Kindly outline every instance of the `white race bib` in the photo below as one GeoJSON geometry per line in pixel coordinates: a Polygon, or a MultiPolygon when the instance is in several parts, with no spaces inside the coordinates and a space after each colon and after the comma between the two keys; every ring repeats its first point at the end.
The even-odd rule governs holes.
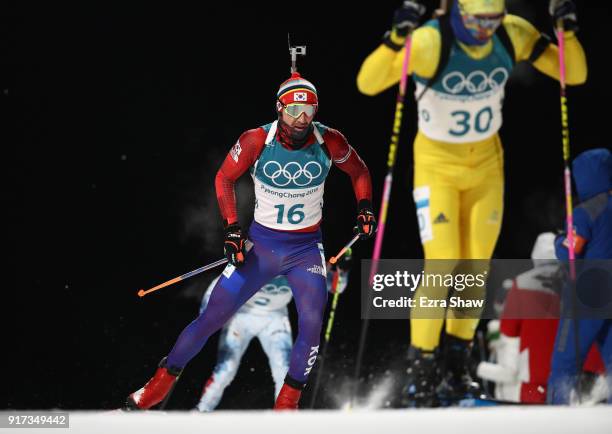
{"type": "MultiPolygon", "coordinates": [[[[444,92],[430,88],[425,92],[418,105],[419,117],[419,129],[429,138],[440,141],[454,143],[466,143],[479,141],[489,138],[502,127],[502,107],[504,95],[504,86],[509,74],[504,67],[494,69],[489,75],[482,71],[472,71],[467,77],[458,71],[451,72],[440,79],[440,85],[444,92]]],[[[416,82],[416,97],[420,96],[425,88],[424,83],[416,82]]]]}
{"type": "Polygon", "coordinates": [[[316,225],[322,218],[324,183],[313,187],[301,189],[292,189],[274,188],[260,181],[253,175],[253,180],[255,188],[256,203],[254,213],[254,218],[259,224],[273,229],[288,230],[297,230],[316,225]]]}

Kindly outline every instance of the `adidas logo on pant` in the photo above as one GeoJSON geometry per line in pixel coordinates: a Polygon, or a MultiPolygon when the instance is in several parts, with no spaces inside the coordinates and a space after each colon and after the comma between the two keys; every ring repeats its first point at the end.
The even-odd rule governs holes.
{"type": "Polygon", "coordinates": [[[449,223],[449,221],[444,214],[444,213],[441,212],[435,219],[433,222],[434,224],[445,223],[449,223]]]}

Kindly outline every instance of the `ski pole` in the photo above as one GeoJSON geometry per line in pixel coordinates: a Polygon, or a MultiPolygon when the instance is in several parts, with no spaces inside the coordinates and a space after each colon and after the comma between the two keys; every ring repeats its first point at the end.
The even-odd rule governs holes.
{"type": "Polygon", "coordinates": [[[147,290],[140,289],[137,294],[139,297],[143,297],[149,293],[150,293],[184,280],[208,270],[215,268],[228,262],[228,258],[224,258],[216,261],[212,263],[199,268],[177,277],[176,277],[147,290]]]}
{"type": "MultiPolygon", "coordinates": [[[[327,325],[325,331],[322,352],[319,365],[317,368],[317,373],[309,408],[313,409],[316,401],[321,379],[328,346],[330,339],[335,317],[335,312],[337,307],[340,294],[337,290],[335,290],[329,314],[327,325]]],[[[340,272],[338,269],[334,273],[332,288],[337,288],[340,272]]]]}
{"type": "MultiPolygon", "coordinates": [[[[384,182],[383,192],[378,222],[378,229],[376,235],[368,283],[371,283],[378,267],[378,261],[380,258],[383,240],[393,178],[393,172],[396,160],[397,145],[398,145],[401,127],[405,93],[406,89],[411,50],[411,34],[409,33],[406,38],[405,45],[405,53],[397,98],[392,131],[388,154],[387,165],[387,173],[384,182]]],[[[354,375],[354,386],[356,389],[360,373],[369,322],[367,312],[364,321],[363,319],[354,375]]],[[[353,401],[355,389],[350,400],[353,401]]],[[[367,308],[369,313],[369,302],[367,308]]]]}
{"type": "Polygon", "coordinates": [[[391,190],[393,179],[393,172],[396,160],[397,147],[399,140],[400,131],[401,127],[405,93],[407,82],[407,77],[411,48],[411,35],[408,34],[405,45],[405,54],[400,82],[399,90],[396,101],[396,105],[392,132],[387,161],[387,174],[384,181],[383,193],[381,203],[377,230],[370,274],[370,281],[376,272],[377,266],[377,262],[380,257],[386,222],[391,190]]]}
{"type": "Polygon", "coordinates": [[[434,17],[439,17],[448,13],[449,6],[448,4],[448,0],[441,0],[439,8],[434,11],[434,17]]]}
{"type": "MultiPolygon", "coordinates": [[[[486,349],[484,335],[482,330],[477,330],[477,338],[479,357],[481,363],[486,361],[485,352],[486,354],[486,349]]],[[[490,385],[488,380],[483,379],[483,387],[485,392],[487,396],[490,396],[490,385]]]]}
{"type": "Polygon", "coordinates": [[[350,249],[355,242],[359,240],[361,234],[357,234],[341,249],[337,255],[330,258],[329,262],[333,265],[350,249]]]}
{"type": "Polygon", "coordinates": [[[575,269],[574,265],[575,255],[575,244],[573,226],[573,212],[570,161],[570,142],[567,101],[566,92],[566,80],[565,47],[563,23],[561,19],[557,25],[557,33],[559,57],[560,79],[560,91],[562,134],[563,157],[564,163],[564,182],[566,205],[566,217],[569,259],[570,263],[570,277],[575,281],[575,269]]]}
{"type": "Polygon", "coordinates": [[[572,294],[572,308],[576,369],[576,390],[578,398],[578,402],[581,403],[581,384],[582,366],[580,350],[579,327],[577,315],[577,305],[575,259],[575,246],[573,216],[572,191],[571,184],[570,153],[570,142],[568,112],[566,90],[566,71],[565,52],[564,25],[561,19],[557,23],[557,27],[556,31],[558,44],[560,81],[561,122],[562,130],[562,142],[564,166],[564,182],[566,209],[566,218],[569,264],[570,278],[570,283],[572,294]]]}

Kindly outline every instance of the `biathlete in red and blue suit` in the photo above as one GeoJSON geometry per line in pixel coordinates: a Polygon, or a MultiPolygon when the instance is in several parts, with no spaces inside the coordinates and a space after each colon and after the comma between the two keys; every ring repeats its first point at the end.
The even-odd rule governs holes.
{"type": "Polygon", "coordinates": [[[285,275],[293,292],[298,314],[298,335],[292,351],[289,370],[275,404],[275,409],[297,409],[300,396],[317,356],[322,322],[327,299],[325,258],[320,227],[322,216],[324,184],[332,163],[350,176],[358,205],[357,229],[364,239],[375,234],[376,224],[371,203],[371,179],[366,165],[340,132],[313,121],[318,108],[317,91],[312,83],[295,73],[279,87],[276,106],[279,118],[272,123],[245,132],[231,149],[216,176],[216,192],[225,227],[224,249],[229,262],[211,295],[207,309],[182,331],[170,353],[162,361],[154,376],[145,386],[128,397],[128,407],[148,409],[164,399],[184,367],[203,347],[210,336],[218,330],[266,283],[278,275],[285,275]],[[253,244],[251,250],[246,249],[247,235],[238,224],[234,184],[248,169],[253,179],[256,197],[253,222],[247,236],[253,244]]]}

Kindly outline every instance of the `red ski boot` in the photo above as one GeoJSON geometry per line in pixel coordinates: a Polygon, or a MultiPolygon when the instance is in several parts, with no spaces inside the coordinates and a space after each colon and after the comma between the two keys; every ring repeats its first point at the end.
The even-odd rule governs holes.
{"type": "Polygon", "coordinates": [[[297,388],[290,386],[286,381],[283,385],[275,402],[274,409],[275,411],[284,410],[298,410],[298,405],[300,397],[302,392],[302,388],[297,388]]]}
{"type": "Polygon", "coordinates": [[[166,358],[163,358],[153,378],[137,391],[129,395],[126,402],[126,406],[130,409],[138,409],[143,410],[148,409],[160,403],[168,395],[182,370],[166,366],[166,358]]]}

